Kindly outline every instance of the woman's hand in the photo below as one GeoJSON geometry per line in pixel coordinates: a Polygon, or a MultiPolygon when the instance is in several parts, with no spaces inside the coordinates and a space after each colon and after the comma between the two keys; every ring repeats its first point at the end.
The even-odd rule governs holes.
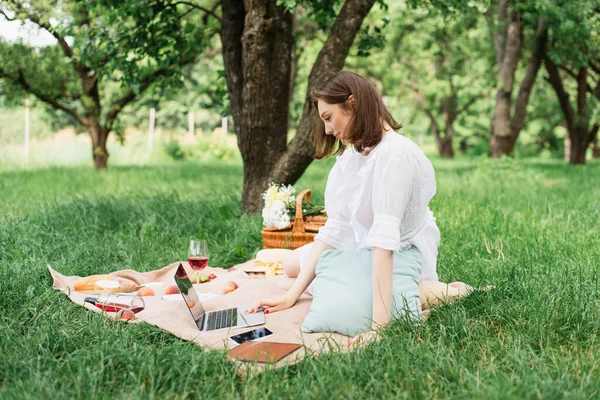
{"type": "Polygon", "coordinates": [[[266,314],[270,313],[284,310],[289,308],[293,306],[297,301],[293,299],[286,295],[280,296],[275,296],[264,299],[256,303],[249,308],[245,313],[254,313],[258,311],[261,307],[265,308],[263,312],[266,314]],[[272,307],[270,308],[266,308],[267,307],[272,307]]]}
{"type": "Polygon", "coordinates": [[[358,335],[353,338],[350,342],[349,348],[353,348],[356,346],[360,347],[364,347],[369,342],[373,341],[378,342],[381,338],[381,337],[379,333],[375,331],[368,331],[370,332],[363,333],[358,335]]]}

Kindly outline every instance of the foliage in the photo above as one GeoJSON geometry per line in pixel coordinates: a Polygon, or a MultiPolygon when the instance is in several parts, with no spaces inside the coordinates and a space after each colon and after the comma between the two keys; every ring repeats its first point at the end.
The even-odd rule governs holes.
{"type": "MultiPolygon", "coordinates": [[[[46,1],[38,0],[30,4],[43,10],[56,31],[72,38],[75,51],[74,60],[88,63],[102,74],[102,102],[115,102],[125,87],[137,90],[144,73],[175,62],[166,76],[138,97],[135,103],[124,109],[113,128],[124,139],[125,127],[147,128],[149,108],[157,109],[157,126],[179,134],[187,131],[187,113],[194,110],[197,129],[212,130],[220,125],[219,116],[231,115],[218,35],[220,11],[218,7],[210,14],[199,8],[210,9],[214,2],[205,0],[189,4],[164,0],[140,1],[92,0],[60,1],[50,9],[46,1]],[[77,17],[70,17],[79,6],[86,9],[94,23],[88,26],[77,17]],[[193,59],[192,65],[181,67],[179,62],[189,56],[193,59]]],[[[430,1],[412,0],[406,3],[379,1],[365,21],[346,62],[346,68],[368,76],[383,94],[394,116],[405,123],[406,129],[420,135],[430,132],[430,121],[425,112],[429,109],[439,122],[444,118],[438,104],[457,88],[458,107],[475,97],[480,96],[455,122],[455,140],[475,147],[467,152],[485,154],[493,114],[495,59],[484,14],[496,4],[485,0],[463,1],[456,0],[430,1]],[[420,103],[416,89],[424,96],[420,103]]],[[[521,13],[523,20],[524,55],[516,73],[515,82],[520,82],[525,73],[532,39],[539,16],[545,16],[549,27],[549,55],[562,69],[566,90],[575,98],[575,82],[567,73],[600,58],[600,19],[597,0],[567,1],[536,0],[528,2],[513,2],[513,9],[521,13]]],[[[318,0],[276,0],[295,14],[297,71],[294,79],[290,110],[290,127],[294,129],[302,114],[310,70],[343,2],[318,0]]],[[[68,100],[81,95],[81,86],[59,47],[32,48],[21,43],[7,43],[0,40],[0,63],[8,72],[23,67],[26,73],[37,77],[34,84],[81,113],[82,104],[68,100]]],[[[546,149],[555,157],[562,151],[561,110],[541,71],[528,107],[526,125],[517,146],[531,143],[530,149],[519,153],[533,155],[546,149]]],[[[0,106],[5,107],[22,106],[25,93],[7,79],[0,79],[0,106]]],[[[42,118],[56,130],[77,124],[74,117],[46,107],[42,118]]],[[[590,124],[600,120],[600,110],[597,100],[590,94],[589,107],[590,124]]],[[[11,142],[20,141],[21,131],[10,126],[3,126],[2,135],[15,135],[11,142]]],[[[600,77],[590,69],[590,90],[600,77]]]]}
{"type": "Polygon", "coordinates": [[[92,61],[100,59],[108,61],[98,66],[100,70],[109,73],[119,71],[120,80],[123,84],[138,90],[142,78],[152,71],[163,68],[169,68],[169,72],[175,79],[169,82],[176,84],[181,82],[183,70],[175,67],[195,58],[207,48],[218,31],[218,25],[211,19],[203,21],[198,13],[189,13],[195,10],[183,2],[176,2],[161,0],[143,1],[126,1],[106,0],[102,1],[78,0],[78,5],[101,15],[102,23],[87,27],[90,38],[82,49],[82,59],[92,61]]]}
{"type": "Polygon", "coordinates": [[[175,160],[181,160],[185,159],[186,155],[181,148],[180,144],[178,143],[180,142],[173,138],[172,139],[165,143],[164,146],[164,150],[166,154],[170,157],[175,160]]]}

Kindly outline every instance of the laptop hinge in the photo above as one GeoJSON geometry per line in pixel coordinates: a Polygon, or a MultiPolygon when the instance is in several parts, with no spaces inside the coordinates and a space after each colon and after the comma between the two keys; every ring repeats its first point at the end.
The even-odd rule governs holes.
{"type": "Polygon", "coordinates": [[[200,331],[204,331],[206,318],[206,313],[205,313],[200,316],[200,317],[196,322],[197,326],[200,331]]]}

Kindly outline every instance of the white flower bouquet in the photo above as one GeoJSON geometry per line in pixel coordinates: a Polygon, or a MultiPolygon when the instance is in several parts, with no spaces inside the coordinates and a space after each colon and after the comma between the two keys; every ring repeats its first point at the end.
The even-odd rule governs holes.
{"type": "MultiPolygon", "coordinates": [[[[296,205],[295,188],[291,185],[279,185],[271,182],[268,189],[263,195],[264,203],[264,207],[262,211],[263,225],[267,228],[285,229],[290,226],[295,217],[296,209],[296,205]]],[[[307,202],[302,205],[302,213],[304,218],[308,216],[324,215],[324,206],[317,206],[311,203],[307,202]]]]}

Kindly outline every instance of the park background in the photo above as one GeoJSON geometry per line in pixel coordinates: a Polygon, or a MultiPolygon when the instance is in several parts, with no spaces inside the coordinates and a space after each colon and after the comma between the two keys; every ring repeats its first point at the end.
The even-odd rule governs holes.
{"type": "Polygon", "coordinates": [[[325,0],[231,1],[10,1],[0,1],[0,264],[0,325],[0,394],[3,398],[112,397],[135,398],[256,397],[594,398],[600,389],[596,378],[599,352],[600,303],[598,299],[600,191],[598,128],[600,121],[600,7],[597,1],[421,1],[325,0]],[[416,142],[435,164],[438,192],[431,205],[442,233],[439,263],[440,279],[497,287],[436,310],[427,323],[417,327],[392,322],[383,341],[360,352],[310,357],[299,364],[255,376],[239,376],[222,352],[208,352],[149,326],[118,323],[84,312],[52,289],[47,263],[65,274],[84,275],[131,268],[146,272],[185,257],[190,238],[208,238],[212,265],[226,268],[252,257],[261,247],[261,194],[272,180],[314,190],[314,202],[321,203],[331,159],[312,161],[310,134],[311,105],[306,92],[323,74],[344,68],[367,76],[381,92],[394,117],[403,123],[402,133],[416,142]],[[20,39],[13,34],[21,22],[26,23],[20,39]]]}

